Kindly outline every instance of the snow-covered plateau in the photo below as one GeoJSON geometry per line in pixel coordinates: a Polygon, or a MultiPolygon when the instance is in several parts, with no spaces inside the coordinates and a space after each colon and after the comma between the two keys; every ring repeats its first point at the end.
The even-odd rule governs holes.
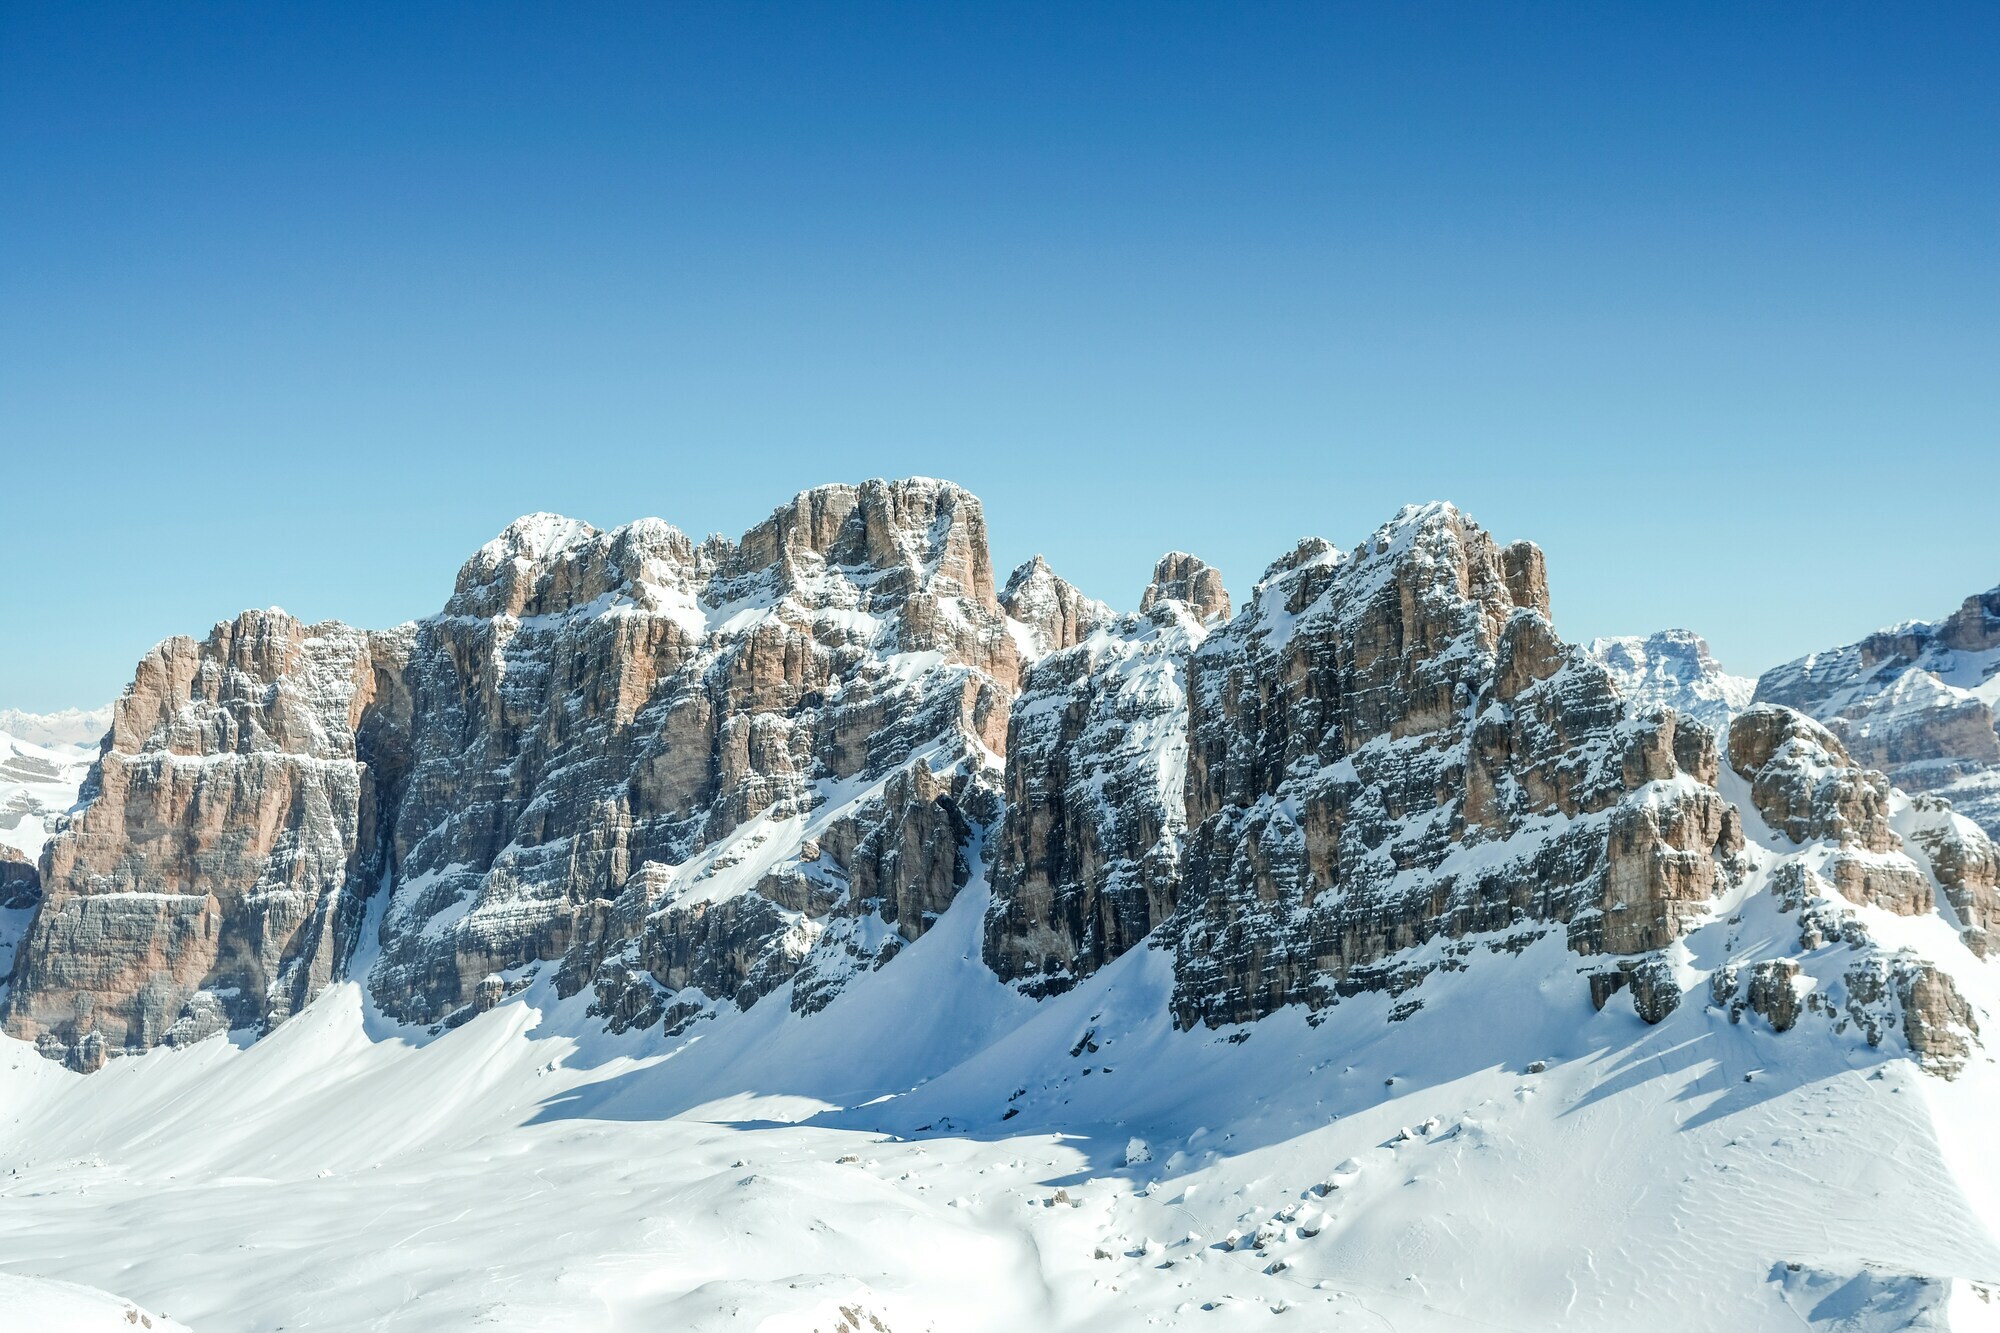
{"type": "MultiPolygon", "coordinates": [[[[653,519],[608,533],[543,514],[476,553],[438,617],[373,633],[260,611],[155,649],[92,738],[0,739],[33,787],[35,844],[7,866],[0,1048],[0,1330],[958,1330],[2000,1330],[2000,1063],[2000,860],[1980,823],[1870,767],[1850,687],[1839,727],[1724,675],[1691,633],[1572,646],[1555,635],[1539,550],[1497,543],[1451,505],[1409,507],[1351,550],[1304,540],[1237,605],[1194,556],[1163,557],[1131,615],[1084,596],[1037,559],[998,584],[975,498],[924,479],[807,491],[738,541],[693,542],[653,519]]],[[[1907,654],[1981,700],[1964,626],[1907,654]]]]}

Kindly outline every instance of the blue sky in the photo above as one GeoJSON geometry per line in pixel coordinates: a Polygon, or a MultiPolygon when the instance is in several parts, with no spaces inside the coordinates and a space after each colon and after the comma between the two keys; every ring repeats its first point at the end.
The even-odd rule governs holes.
{"type": "Polygon", "coordinates": [[[739,532],[808,484],[914,472],[955,478],[984,496],[1001,569],[1038,552],[1096,596],[1135,605],[1155,555],[1179,546],[1219,564],[1236,593],[1304,533],[1352,545],[1407,500],[1453,498],[1503,538],[1532,537],[1548,550],[1558,628],[1571,638],[1691,625],[1743,672],[1956,602],[2000,580],[1994,484],[2000,437],[2000,5],[1800,5],[80,5],[0,3],[0,704],[43,709],[112,697],[149,644],[259,604],[379,626],[437,609],[462,558],[519,512],[550,508],[605,525],[657,514],[693,532],[739,532]]]}

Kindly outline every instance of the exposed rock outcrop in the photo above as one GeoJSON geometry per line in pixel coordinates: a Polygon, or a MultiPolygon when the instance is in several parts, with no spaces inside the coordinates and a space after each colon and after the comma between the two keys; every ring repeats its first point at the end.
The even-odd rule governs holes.
{"type": "Polygon", "coordinates": [[[980,505],[956,486],[922,479],[807,491],[738,541],[694,542],[654,519],[606,533],[546,514],[520,520],[471,559],[442,615],[382,635],[251,612],[200,643],[172,639],[153,652],[122,700],[84,812],[50,845],[46,902],[19,954],[6,1027],[82,1064],[82,1039],[109,1054],[283,1019],[345,965],[367,897],[386,881],[389,896],[369,987],[388,1014],[421,1022],[457,1019],[523,967],[562,959],[565,983],[582,987],[615,955],[605,1005],[633,1007],[619,987],[636,979],[694,1009],[710,999],[748,1003],[797,972],[834,915],[873,919],[898,939],[916,939],[974,872],[966,847],[998,815],[998,758],[1021,655],[994,592],[980,505]]]}
{"type": "Polygon", "coordinates": [[[1034,995],[1058,993],[1140,942],[1173,910],[1179,885],[1187,736],[1186,663],[1228,598],[1213,570],[1191,557],[1175,553],[1160,562],[1140,613],[1103,626],[1073,647],[1051,654],[1029,672],[1009,723],[1006,812],[994,861],[994,900],[986,924],[985,958],[996,973],[1034,995]]]}
{"type": "Polygon", "coordinates": [[[1974,1014],[1949,974],[1929,962],[1910,961],[1894,970],[1896,994],[1902,1013],[1902,1036],[1913,1054],[1923,1066],[1947,1077],[1955,1075],[1970,1058],[1979,1034],[1974,1014]]]}
{"type": "Polygon", "coordinates": [[[1882,774],[1861,769],[1831,732],[1797,711],[1765,703],[1740,714],[1729,731],[1730,763],[1737,774],[1752,784],[1753,801],[1769,825],[1799,843],[1827,837],[1878,852],[1899,848],[1900,842],[1888,825],[1890,786],[1882,774]]]}
{"type": "Polygon", "coordinates": [[[1525,542],[1502,548],[1450,505],[1408,508],[1348,558],[1323,542],[1306,542],[1267,572],[1243,614],[1210,637],[1190,661],[1189,846],[1177,937],[1176,1019],[1183,1024],[1249,1021],[1290,1002],[1321,1006],[1354,991],[1406,988],[1437,963],[1409,961],[1404,952],[1431,940],[1485,936],[1493,947],[1512,948],[1557,927],[1581,953],[1634,954],[1669,944],[1726,880],[1726,859],[1741,841],[1732,807],[1686,767],[1713,766],[1713,743],[1665,711],[1634,719],[1604,668],[1552,632],[1541,553],[1525,542]]]}
{"type": "Polygon", "coordinates": [[[1142,598],[1139,611],[1144,615],[1161,603],[1170,600],[1182,602],[1204,623],[1226,620],[1230,613],[1230,601],[1219,572],[1197,558],[1184,552],[1170,552],[1157,562],[1152,580],[1142,598]]]}
{"type": "Polygon", "coordinates": [[[1769,959],[1758,962],[1752,969],[1748,987],[1747,1002],[1749,1009],[1765,1018],[1776,1032],[1785,1033],[1797,1024],[1802,1008],[1797,984],[1801,969],[1796,961],[1789,959],[1769,959]]]}
{"type": "Polygon", "coordinates": [[[565,986],[589,985],[606,957],[623,956],[606,981],[616,991],[640,969],[665,991],[748,1004],[802,966],[831,913],[880,915],[902,939],[916,939],[970,875],[962,853],[974,818],[997,814],[998,759],[1020,658],[994,590],[979,502],[948,483],[919,480],[807,491],[735,543],[713,539],[699,546],[655,519],[607,533],[540,518],[519,523],[469,562],[445,614],[418,627],[410,680],[415,720],[410,774],[395,826],[398,879],[371,988],[389,1010],[427,1021],[450,1014],[484,975],[561,958],[565,986]],[[818,839],[816,860],[801,855],[807,837],[818,839]],[[747,891],[765,902],[720,904],[747,891]]]}
{"type": "Polygon", "coordinates": [[[1796,708],[1826,724],[1861,765],[1882,770],[1900,788],[1943,795],[1991,836],[2000,836],[2000,734],[1996,734],[1996,704],[2000,704],[2000,587],[1967,599],[1956,613],[1938,622],[1915,621],[1878,632],[1853,645],[1810,655],[1767,671],[1757,682],[1756,699],[1796,708]]]}
{"type": "Polygon", "coordinates": [[[1837,1033],[1852,1031],[1873,1047],[1897,1038],[1920,1064],[1943,1077],[1954,1077],[1979,1041],[1977,1018],[1946,965],[1958,961],[1882,944],[1863,907],[1907,917],[1955,916],[1961,941],[1978,957],[1991,951],[1997,860],[1984,832],[1937,797],[1908,798],[1879,773],[1859,766],[1834,734],[1803,714],[1775,704],[1757,704],[1734,720],[1729,739],[1730,766],[1748,783],[1752,808],[1777,837],[1755,852],[1777,909],[1798,916],[1797,953],[1729,964],[1712,980],[1714,998],[1737,1018],[1746,1004],[1784,1033],[1815,1012],[1837,1033]],[[1745,966],[1753,967],[1747,998],[1729,999],[1745,966]]]}
{"type": "Polygon", "coordinates": [[[1934,900],[1930,877],[1902,851],[1902,839],[1891,827],[1892,789],[1883,774],[1859,767],[1829,730],[1799,712],[1776,705],[1759,704],[1739,715],[1731,727],[1729,745],[1731,767],[1750,784],[1752,800],[1767,824],[1794,842],[1832,841],[1838,848],[1823,862],[1823,871],[1848,901],[1883,907],[1904,916],[1931,912],[1934,900]]]}
{"type": "Polygon", "coordinates": [[[264,1028],[291,1014],[332,978],[354,943],[364,900],[380,878],[379,804],[363,724],[377,704],[378,660],[392,677],[400,661],[398,635],[374,636],[335,624],[307,626],[276,610],[248,613],[217,627],[205,641],[171,638],[148,655],[116,709],[104,752],[85,786],[86,809],[49,843],[42,862],[44,899],[18,955],[5,1013],[6,1030],[80,1066],[102,1057],[84,1054],[83,1039],[96,1033],[93,1050],[114,1054],[233,1028],[264,1028]]]}
{"type": "Polygon", "coordinates": [[[1892,1034],[1899,1036],[1913,1057],[1926,1069],[1947,1078],[1954,1077],[1971,1057],[1979,1036],[1975,1016],[1950,976],[1933,963],[1910,954],[1870,952],[1848,969],[1843,978],[1846,995],[1845,1018],[1873,1045],[1880,1045],[1892,1034]]]}
{"type": "Polygon", "coordinates": [[[1117,618],[1109,605],[1087,597],[1051,569],[1039,554],[1013,571],[998,599],[1007,616],[1025,632],[1016,635],[1025,667],[1049,653],[1068,648],[1081,641],[1092,630],[1117,618]]]}
{"type": "Polygon", "coordinates": [[[23,910],[34,906],[40,902],[41,897],[39,873],[35,864],[11,847],[0,845],[0,910],[23,910]]]}
{"type": "MultiPolygon", "coordinates": [[[[918,479],[808,490],[743,536],[697,542],[656,519],[606,531],[548,514],[520,519],[469,559],[439,615],[382,633],[258,612],[153,650],[116,708],[101,757],[39,863],[0,859],[0,911],[14,962],[0,1023],[81,1070],[134,1051],[279,1023],[337,977],[358,971],[383,1013],[441,1029],[487,1011],[544,976],[610,1028],[680,1031],[726,1008],[781,1002],[803,1016],[826,1009],[860,974],[891,965],[973,889],[986,965],[1028,996],[1068,992],[1144,942],[1171,953],[1173,1022],[1217,1027],[1371,991],[1401,995],[1434,973],[1559,939],[1593,1001],[1659,1024],[1703,981],[1690,930],[1724,931],[1759,891],[1797,924],[1723,944],[1709,999],[1778,1033],[1816,1022],[1909,1052],[1949,1076],[1977,1050],[1980,985],[1906,943],[1952,939],[1933,922],[1883,920],[1938,913],[1983,957],[2000,927],[2000,856],[1976,823],[1929,796],[1913,802],[1852,751],[1878,714],[1821,722],[1769,702],[1749,708],[1691,634],[1576,648],[1554,632],[1543,556],[1528,542],[1502,546],[1451,505],[1408,507],[1350,554],[1310,538],[1272,565],[1235,618],[1218,572],[1182,552],[1161,559],[1136,615],[1116,616],[1033,559],[996,594],[979,501],[949,483],[918,479]],[[1728,721],[1727,777],[1716,733],[1673,703],[1728,721]]],[[[1992,637],[1969,605],[1959,618],[1879,644],[1872,660],[1964,672],[1992,637]]]]}

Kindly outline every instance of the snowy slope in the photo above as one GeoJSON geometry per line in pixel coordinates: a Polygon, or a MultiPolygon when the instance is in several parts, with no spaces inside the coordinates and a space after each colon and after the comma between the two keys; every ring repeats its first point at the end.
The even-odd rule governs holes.
{"type": "Polygon", "coordinates": [[[0,1274],[0,1326],[35,1330],[39,1333],[127,1333],[134,1329],[168,1333],[185,1333],[185,1325],[142,1309],[132,1303],[96,1290],[74,1284],[0,1274]]]}
{"type": "Polygon", "coordinates": [[[94,742],[87,747],[63,742],[41,744],[0,728],[0,843],[33,860],[47,838],[49,820],[69,809],[96,753],[94,742]]]}
{"type": "MultiPolygon", "coordinates": [[[[61,741],[42,746],[0,730],[0,859],[33,863],[39,855],[55,818],[74,804],[95,751],[61,741]]],[[[18,945],[33,915],[33,894],[15,895],[0,881],[0,995],[4,995],[18,945]]],[[[15,720],[39,721],[31,715],[12,713],[1,715],[15,720]]],[[[38,735],[47,729],[30,726],[38,735]]]]}
{"type": "MultiPolygon", "coordinates": [[[[1893,1051],[1802,1026],[1787,1035],[1694,1001],[1650,1028],[1620,999],[1594,1013],[1576,978],[1579,960],[1552,940],[1426,979],[1421,1010],[1393,1023],[1389,995],[1359,995],[1319,1016],[1291,1008],[1246,1028],[1172,1032],[1168,956],[1148,947],[1129,952],[1067,994],[1036,1004],[1002,987],[977,961],[984,891],[975,887],[892,967],[862,978],[814,1016],[777,1002],[719,1016],[685,1038],[589,1036],[577,1001],[557,1002],[544,983],[437,1038],[388,1024],[345,982],[263,1040],[151,1052],[80,1077],[10,1041],[0,1047],[0,1272],[90,1284],[166,1309],[201,1333],[273,1328],[750,1329],[1092,1329],[1992,1329],[2000,1166],[1987,1126],[2000,1075],[1983,1053],[1953,1084],[1923,1074],[1893,1051]]],[[[1764,890],[1768,870],[1797,851],[1756,825],[1758,869],[1684,943],[1689,970],[1789,946],[1798,928],[1764,890]]],[[[1945,924],[1876,914],[1871,929],[1937,933],[1941,954],[1957,945],[1945,924]]],[[[1961,960],[1958,984],[1982,1007],[2000,1000],[1982,965],[1961,960]]]]}

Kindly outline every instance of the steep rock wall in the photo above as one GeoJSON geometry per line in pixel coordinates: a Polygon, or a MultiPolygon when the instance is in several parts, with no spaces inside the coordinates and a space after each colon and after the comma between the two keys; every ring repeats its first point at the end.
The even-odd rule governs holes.
{"type": "Polygon", "coordinates": [[[1246,1022],[1293,1002],[1320,1008],[1358,990],[1403,991],[1433,967],[1456,964],[1468,936],[1505,950],[1559,927],[1579,953],[1614,955],[1603,967],[1622,984],[1624,958],[1668,945],[1722,885],[1740,836],[1733,810],[1714,789],[1715,743],[1708,733],[1659,710],[1635,717],[1601,666],[1553,634],[1542,555],[1525,542],[1502,548],[1449,504],[1407,509],[1349,556],[1313,540],[1270,568],[1242,615],[1207,640],[1190,661],[1186,873],[1172,931],[1177,950],[1175,1012],[1180,1024],[1246,1022]]]}
{"type": "Polygon", "coordinates": [[[3,1019],[11,1034],[36,1041],[45,1053],[88,1068],[112,1053],[198,1039],[227,1028],[264,1029],[294,1012],[333,977],[354,943],[364,901],[381,875],[378,786],[370,749],[381,682],[401,670],[405,640],[399,633],[372,635],[335,624],[307,626],[276,610],[248,613],[217,627],[206,640],[169,639],[147,656],[116,708],[104,751],[85,785],[86,808],[52,839],[42,854],[43,901],[19,953],[3,1019]]]}
{"type": "Polygon", "coordinates": [[[984,957],[997,974],[1035,996],[1062,992],[1145,939],[1175,908],[1179,886],[1187,731],[1186,660],[1227,614],[1228,601],[1218,573],[1189,555],[1175,553],[1161,559],[1138,614],[1105,623],[1073,645],[1049,655],[1029,670],[1009,722],[1006,809],[993,869],[994,900],[986,922],[984,957]]]}

